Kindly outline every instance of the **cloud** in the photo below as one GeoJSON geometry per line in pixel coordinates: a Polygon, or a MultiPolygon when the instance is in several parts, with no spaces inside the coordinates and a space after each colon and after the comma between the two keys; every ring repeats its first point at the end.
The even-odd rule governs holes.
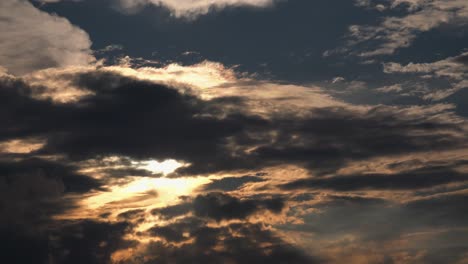
{"type": "Polygon", "coordinates": [[[130,225],[124,222],[112,223],[98,222],[90,220],[76,220],[74,221],[58,221],[54,222],[53,226],[44,231],[30,233],[21,228],[13,227],[6,229],[0,226],[0,234],[2,238],[0,245],[3,250],[0,253],[0,257],[3,262],[23,264],[34,263],[47,263],[51,262],[76,264],[81,263],[109,263],[111,254],[117,250],[136,246],[137,242],[125,239],[124,236],[130,225]]]}
{"type": "Polygon", "coordinates": [[[7,226],[20,226],[24,231],[27,230],[33,232],[43,229],[51,220],[55,216],[63,213],[77,206],[77,202],[71,197],[76,196],[96,190],[104,190],[102,182],[89,176],[78,173],[76,167],[69,165],[64,161],[49,161],[37,158],[22,158],[14,157],[10,159],[6,157],[2,157],[0,161],[0,205],[0,228],[7,226]]]}
{"type": "MultiPolygon", "coordinates": [[[[6,190],[5,202],[11,201],[11,220],[0,222],[0,228],[23,219],[27,225],[36,226],[37,221],[43,223],[37,236],[28,233],[17,239],[34,248],[37,243],[26,240],[32,238],[47,244],[48,255],[58,262],[102,263],[108,261],[130,263],[143,259],[150,263],[226,263],[276,262],[301,263],[344,262],[353,245],[376,251],[375,259],[397,259],[390,244],[420,231],[430,234],[421,248],[430,249],[429,240],[442,241],[435,233],[440,227],[453,232],[451,224],[464,229],[462,207],[460,202],[465,195],[467,130],[466,120],[454,113],[454,106],[446,104],[416,106],[355,105],[338,100],[319,87],[281,84],[271,81],[257,80],[216,63],[205,63],[189,66],[174,65],[163,68],[139,67],[128,65],[72,67],[65,69],[49,69],[18,77],[4,74],[0,78],[0,145],[4,149],[23,149],[34,143],[41,143],[27,151],[2,151],[0,169],[5,179],[0,186],[6,190]],[[165,176],[141,168],[145,164],[161,164],[169,158],[186,165],[165,176]],[[64,101],[53,96],[71,88],[78,92],[64,101]],[[12,213],[22,208],[41,216],[37,219],[23,214],[12,213]],[[431,204],[438,210],[428,210],[431,204]],[[170,191],[171,199],[164,199],[170,191]],[[308,256],[319,255],[325,259],[308,256]]],[[[453,61],[465,62],[464,56],[457,56],[453,61]]]]}
{"type": "Polygon", "coordinates": [[[211,191],[213,190],[230,191],[236,190],[240,188],[247,183],[252,182],[263,182],[267,180],[262,178],[258,176],[242,176],[240,177],[225,177],[221,179],[218,180],[214,180],[210,183],[203,186],[204,191],[205,190],[211,191]]]}
{"type": "Polygon", "coordinates": [[[263,200],[239,200],[222,193],[210,193],[204,196],[202,195],[196,197],[193,202],[195,216],[206,217],[214,219],[218,221],[222,220],[237,219],[243,219],[262,209],[271,211],[275,213],[280,213],[284,206],[284,201],[278,198],[263,200]]]}
{"type": "Polygon", "coordinates": [[[337,191],[375,190],[413,190],[421,188],[429,188],[434,186],[467,181],[468,177],[467,173],[462,173],[454,171],[450,168],[438,167],[430,167],[390,174],[373,174],[351,175],[346,175],[323,178],[315,178],[293,181],[282,186],[284,189],[298,189],[303,188],[320,190],[321,189],[329,189],[337,191]]]}
{"type": "Polygon", "coordinates": [[[358,6],[373,7],[383,11],[395,9],[403,5],[407,7],[407,13],[401,16],[388,16],[383,18],[382,22],[378,25],[353,25],[349,27],[350,45],[355,46],[359,44],[376,42],[377,47],[373,49],[368,49],[358,55],[365,57],[394,54],[396,50],[410,46],[420,33],[429,31],[446,24],[462,26],[468,23],[468,5],[466,1],[462,0],[434,0],[430,1],[416,0],[390,0],[387,5],[378,4],[374,4],[375,1],[358,1],[358,6]]]}
{"type": "Polygon", "coordinates": [[[244,219],[260,211],[265,210],[275,213],[280,213],[284,207],[284,202],[281,198],[261,199],[244,199],[242,200],[220,192],[212,192],[205,195],[197,195],[191,202],[187,202],[176,205],[163,208],[159,208],[152,211],[152,215],[159,215],[163,218],[168,218],[183,215],[192,212],[196,217],[211,219],[216,221],[238,219],[244,219]]]}
{"type": "Polygon", "coordinates": [[[194,1],[188,0],[118,0],[120,7],[129,12],[134,12],[149,4],[158,6],[162,6],[170,10],[171,13],[176,17],[194,18],[209,13],[210,11],[222,9],[228,7],[238,7],[243,6],[247,7],[262,8],[271,6],[276,0],[221,0],[217,1],[203,0],[194,1]]]}
{"type": "Polygon", "coordinates": [[[466,223],[467,215],[465,210],[466,205],[461,201],[466,198],[466,193],[451,193],[453,194],[438,195],[420,199],[416,199],[406,202],[401,203],[383,199],[347,196],[332,196],[315,205],[316,211],[305,216],[308,221],[302,228],[315,232],[323,233],[328,236],[332,236],[337,233],[355,234],[361,237],[361,239],[378,241],[395,239],[405,234],[409,234],[424,230],[427,231],[439,228],[466,228],[466,223]],[[336,221],[340,218],[347,215],[348,221],[336,221]],[[365,221],[366,225],[355,225],[361,221],[365,221]],[[382,226],[389,227],[385,229],[380,228],[382,226]]]}
{"type": "Polygon", "coordinates": [[[55,240],[49,240],[49,259],[59,263],[108,263],[113,252],[120,249],[137,245],[136,241],[126,240],[124,236],[130,225],[124,222],[110,223],[102,222],[98,222],[90,220],[79,220],[60,223],[57,229],[49,231],[51,235],[55,236],[55,240]]]}
{"type": "Polygon", "coordinates": [[[5,0],[0,2],[0,34],[3,40],[0,44],[0,64],[5,67],[11,73],[18,75],[25,74],[40,69],[55,67],[63,67],[75,65],[86,65],[94,61],[91,50],[91,42],[87,33],[70,23],[67,19],[41,11],[34,7],[29,1],[15,0],[5,0]]]}
{"type": "Polygon", "coordinates": [[[443,89],[439,88],[435,91],[429,90],[422,97],[426,99],[439,100],[443,99],[460,90],[468,87],[468,82],[466,81],[468,77],[468,62],[467,64],[468,53],[464,52],[457,56],[447,58],[442,60],[429,63],[410,63],[406,65],[402,65],[398,63],[392,62],[384,63],[384,72],[388,74],[412,74],[418,76],[422,82],[428,79],[447,79],[450,83],[451,87],[447,89],[443,89]]]}
{"type": "Polygon", "coordinates": [[[463,120],[452,113],[450,105],[437,105],[421,107],[356,106],[337,101],[314,87],[286,86],[249,80],[234,80],[219,86],[204,89],[178,84],[174,87],[140,77],[136,78],[121,74],[114,68],[103,68],[92,71],[88,69],[67,74],[73,85],[90,94],[68,103],[57,103],[33,97],[38,87],[28,85],[26,80],[6,76],[2,80],[6,89],[1,90],[5,102],[0,108],[10,116],[0,131],[0,139],[9,140],[19,137],[46,137],[46,144],[36,152],[44,154],[63,154],[75,160],[84,160],[105,156],[124,156],[136,159],[176,159],[192,165],[179,168],[176,172],[188,174],[209,173],[224,171],[256,169],[283,164],[294,164],[320,172],[335,171],[350,161],[409,152],[463,147],[466,133],[463,120]],[[257,94],[252,93],[252,88],[262,89],[257,94]],[[287,95],[292,91],[298,91],[293,95],[287,95]]]}
{"type": "Polygon", "coordinates": [[[294,226],[294,230],[299,231],[302,237],[307,237],[307,233],[313,234],[308,242],[306,242],[307,247],[313,247],[318,248],[324,258],[328,259],[333,263],[340,263],[344,260],[354,263],[360,263],[365,260],[375,263],[380,263],[385,260],[391,263],[402,261],[406,263],[436,263],[442,260],[454,263],[462,259],[468,250],[466,246],[466,207],[461,201],[466,198],[466,193],[441,195],[404,202],[358,196],[332,196],[322,197],[319,202],[313,205],[314,209],[304,215],[305,224],[294,226]]]}
{"type": "Polygon", "coordinates": [[[129,257],[127,261],[143,257],[153,263],[257,263],[321,263],[319,259],[311,256],[287,243],[273,233],[264,226],[260,224],[238,223],[232,223],[225,226],[207,226],[207,223],[196,218],[187,218],[165,226],[156,226],[150,229],[149,233],[156,237],[162,237],[166,241],[158,242],[152,242],[142,251],[129,257]],[[191,241],[180,245],[173,244],[183,241],[191,241]]]}
{"type": "Polygon", "coordinates": [[[3,250],[0,253],[0,257],[2,261],[21,264],[26,264],[35,262],[44,263],[48,260],[49,255],[48,246],[48,240],[46,236],[32,236],[25,234],[21,233],[21,230],[7,229],[0,229],[0,235],[2,236],[2,240],[0,241],[0,245],[3,250]]]}
{"type": "Polygon", "coordinates": [[[157,208],[151,211],[152,214],[160,217],[163,219],[169,219],[187,214],[192,210],[192,205],[189,201],[184,203],[180,203],[178,204],[165,207],[157,208]]]}
{"type": "MultiPolygon", "coordinates": [[[[266,212],[279,214],[284,206],[283,200],[278,198],[268,198],[264,197],[240,199],[223,193],[214,192],[206,194],[201,194],[194,197],[183,197],[178,204],[152,210],[152,215],[158,216],[159,221],[154,226],[139,234],[148,239],[155,239],[129,254],[121,254],[119,260],[128,262],[143,258],[147,259],[150,263],[189,263],[217,263],[221,262],[244,263],[256,262],[283,263],[287,257],[289,263],[316,263],[317,259],[279,238],[264,224],[253,224],[248,221],[248,217],[255,215],[261,215],[266,212]]],[[[142,211],[136,210],[128,212],[132,215],[139,215],[142,211]]]]}
{"type": "Polygon", "coordinates": [[[400,84],[396,84],[394,85],[387,86],[381,87],[376,89],[376,91],[383,93],[398,92],[402,91],[403,89],[401,85],[400,84]]]}

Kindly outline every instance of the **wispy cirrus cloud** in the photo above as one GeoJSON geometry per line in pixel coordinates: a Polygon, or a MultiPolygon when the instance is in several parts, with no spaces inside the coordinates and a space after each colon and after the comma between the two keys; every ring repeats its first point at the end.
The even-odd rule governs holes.
{"type": "Polygon", "coordinates": [[[407,0],[373,1],[357,1],[357,6],[379,9],[384,15],[386,11],[401,8],[407,9],[402,16],[393,15],[383,17],[379,25],[353,25],[349,27],[349,45],[354,48],[365,49],[362,52],[352,51],[360,56],[365,57],[394,54],[399,49],[409,47],[420,33],[429,31],[444,25],[451,25],[462,26],[468,24],[468,3],[463,0],[432,0],[428,1],[418,0],[407,0]]]}
{"type": "Polygon", "coordinates": [[[384,63],[383,71],[388,74],[395,74],[416,75],[419,79],[420,82],[425,82],[438,79],[449,80],[450,86],[444,89],[440,87],[434,90],[429,89],[422,95],[424,99],[436,100],[440,100],[445,98],[464,88],[468,88],[468,53],[464,52],[457,56],[451,57],[438,61],[427,63],[410,63],[406,65],[403,65],[399,63],[391,62],[384,63]]]}

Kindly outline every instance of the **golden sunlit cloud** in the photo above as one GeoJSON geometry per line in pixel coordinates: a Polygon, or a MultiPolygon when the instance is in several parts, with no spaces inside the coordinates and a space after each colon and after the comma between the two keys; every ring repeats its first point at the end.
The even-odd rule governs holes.
{"type": "Polygon", "coordinates": [[[16,140],[11,140],[3,142],[0,142],[0,152],[5,153],[15,153],[19,154],[19,153],[23,154],[30,153],[39,149],[43,147],[45,143],[44,141],[37,139],[14,139],[16,140]]]}
{"type": "Polygon", "coordinates": [[[105,67],[104,69],[117,72],[123,75],[144,80],[175,85],[180,84],[178,85],[188,86],[200,89],[205,89],[220,86],[232,82],[238,81],[237,75],[234,69],[226,67],[220,63],[209,61],[203,61],[203,62],[189,66],[185,66],[175,63],[173,63],[161,68],[147,67],[132,68],[129,64],[124,64],[117,66],[113,66],[105,67]]]}

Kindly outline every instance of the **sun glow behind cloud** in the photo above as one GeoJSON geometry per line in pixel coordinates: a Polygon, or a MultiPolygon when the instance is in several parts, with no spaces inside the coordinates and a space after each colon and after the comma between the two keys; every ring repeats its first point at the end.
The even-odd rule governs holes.
{"type": "Polygon", "coordinates": [[[168,159],[161,162],[160,162],[156,160],[152,160],[140,162],[133,162],[133,165],[137,165],[138,168],[144,169],[152,172],[153,173],[158,174],[160,173],[164,175],[167,175],[174,172],[179,168],[188,166],[190,164],[181,163],[177,161],[172,159],[168,159]]]}
{"type": "Polygon", "coordinates": [[[154,206],[156,207],[165,206],[178,200],[178,196],[189,195],[198,187],[210,181],[205,178],[174,178],[176,179],[166,178],[136,177],[134,180],[127,184],[122,186],[115,186],[110,188],[110,191],[101,193],[91,197],[85,201],[86,206],[91,209],[95,209],[111,207],[116,207],[122,209],[128,209],[138,207],[154,206]]]}
{"type": "MultiPolygon", "coordinates": [[[[60,219],[71,219],[87,217],[96,217],[111,212],[110,218],[113,219],[119,214],[126,211],[134,209],[149,209],[166,206],[177,202],[180,196],[190,196],[197,188],[211,181],[206,177],[192,177],[170,178],[164,177],[174,172],[179,168],[190,165],[189,164],[171,159],[161,161],[154,160],[138,161],[131,161],[131,168],[147,170],[156,175],[151,177],[147,176],[136,176],[128,175],[127,179],[124,183],[118,184],[111,182],[105,186],[106,190],[93,193],[81,202],[81,206],[75,210],[74,209],[56,217],[60,219]]],[[[118,162],[122,160],[118,157],[110,157],[105,160],[108,162],[118,162]]],[[[96,178],[102,178],[97,173],[96,178]]],[[[120,168],[118,166],[113,168],[120,168]]]]}

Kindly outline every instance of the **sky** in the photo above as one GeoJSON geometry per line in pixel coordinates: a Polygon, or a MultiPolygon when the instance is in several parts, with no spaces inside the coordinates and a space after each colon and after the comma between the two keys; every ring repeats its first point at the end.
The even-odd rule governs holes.
{"type": "Polygon", "coordinates": [[[49,264],[279,263],[384,264],[468,263],[468,50],[468,1],[462,0],[52,0],[0,0],[0,263],[49,264]]]}

